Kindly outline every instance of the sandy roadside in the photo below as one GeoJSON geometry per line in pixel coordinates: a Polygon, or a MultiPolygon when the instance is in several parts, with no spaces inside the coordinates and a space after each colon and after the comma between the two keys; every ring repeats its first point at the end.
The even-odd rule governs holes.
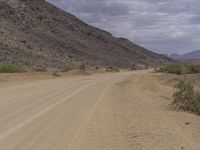
{"type": "Polygon", "coordinates": [[[81,135],[82,137],[76,149],[85,150],[151,150],[177,150],[181,149],[192,150],[200,150],[200,145],[199,141],[200,137],[200,117],[194,115],[186,112],[178,112],[171,109],[170,106],[172,100],[171,97],[173,90],[172,86],[165,85],[154,75],[150,73],[144,73],[144,72],[132,76],[120,82],[113,85],[107,92],[103,100],[99,105],[85,132],[81,135]]]}

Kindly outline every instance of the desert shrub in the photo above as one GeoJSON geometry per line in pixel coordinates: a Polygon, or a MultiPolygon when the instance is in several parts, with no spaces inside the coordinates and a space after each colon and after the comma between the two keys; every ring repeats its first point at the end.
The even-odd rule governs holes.
{"type": "Polygon", "coordinates": [[[169,66],[163,67],[158,70],[158,72],[163,72],[175,74],[179,75],[186,74],[191,74],[200,73],[200,66],[198,65],[173,65],[169,66]]]}
{"type": "Polygon", "coordinates": [[[145,68],[147,71],[149,68],[149,67],[146,63],[145,68]]]}
{"type": "Polygon", "coordinates": [[[62,72],[67,72],[76,68],[73,64],[67,64],[62,70],[62,72]]]}
{"type": "Polygon", "coordinates": [[[131,71],[137,70],[138,68],[139,67],[135,64],[132,64],[132,66],[130,68],[131,71]]]}
{"type": "Polygon", "coordinates": [[[166,67],[161,68],[160,67],[159,72],[163,72],[177,74],[181,74],[181,67],[179,66],[168,66],[166,67]]]}
{"type": "Polygon", "coordinates": [[[183,109],[185,109],[185,105],[186,105],[192,100],[190,99],[194,99],[194,95],[195,95],[194,89],[192,84],[191,81],[184,80],[180,80],[175,86],[176,91],[173,95],[174,100],[173,103],[175,106],[175,107],[183,109]]]}
{"type": "Polygon", "coordinates": [[[47,69],[45,68],[38,68],[33,71],[40,72],[47,72],[47,69]]]}
{"type": "Polygon", "coordinates": [[[0,64],[0,73],[21,73],[26,71],[22,68],[22,67],[18,65],[4,64],[0,64]]]}
{"type": "Polygon", "coordinates": [[[61,77],[61,75],[59,73],[55,72],[54,71],[52,75],[56,77],[61,77]]]}
{"type": "Polygon", "coordinates": [[[191,111],[196,113],[196,114],[200,115],[200,91],[197,91],[195,94],[195,99],[194,103],[195,101],[193,109],[191,111]]]}
{"type": "Polygon", "coordinates": [[[192,112],[196,114],[200,115],[200,93],[199,91],[195,91],[193,86],[192,82],[185,79],[184,80],[180,80],[175,86],[176,91],[175,92],[173,95],[174,101],[172,103],[175,108],[183,110],[192,112]]]}
{"type": "Polygon", "coordinates": [[[158,69],[155,65],[154,70],[156,72],[158,72],[158,69]]]}
{"type": "Polygon", "coordinates": [[[200,73],[200,65],[191,65],[189,66],[192,73],[200,73]]]}
{"type": "Polygon", "coordinates": [[[120,72],[120,69],[116,67],[110,67],[106,70],[109,72],[120,72]]]}
{"type": "Polygon", "coordinates": [[[79,68],[81,71],[86,71],[86,65],[83,63],[82,63],[79,68]]]}

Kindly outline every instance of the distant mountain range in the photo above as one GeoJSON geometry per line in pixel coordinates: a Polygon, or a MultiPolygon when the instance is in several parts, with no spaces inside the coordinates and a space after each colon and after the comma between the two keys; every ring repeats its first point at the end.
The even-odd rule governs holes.
{"type": "Polygon", "coordinates": [[[183,59],[186,60],[196,59],[200,59],[200,50],[197,50],[187,53],[181,55],[176,53],[170,55],[171,58],[177,60],[183,59]]]}

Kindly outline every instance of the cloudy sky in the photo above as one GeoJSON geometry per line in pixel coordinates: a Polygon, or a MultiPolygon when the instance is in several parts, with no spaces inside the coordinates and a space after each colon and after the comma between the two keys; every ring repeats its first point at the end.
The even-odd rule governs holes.
{"type": "Polygon", "coordinates": [[[151,50],[161,53],[172,53],[176,52],[181,53],[187,52],[193,50],[200,49],[200,0],[48,0],[48,1],[69,12],[75,15],[87,23],[105,30],[111,32],[114,36],[121,37],[125,37],[132,41],[145,47],[151,50]]]}

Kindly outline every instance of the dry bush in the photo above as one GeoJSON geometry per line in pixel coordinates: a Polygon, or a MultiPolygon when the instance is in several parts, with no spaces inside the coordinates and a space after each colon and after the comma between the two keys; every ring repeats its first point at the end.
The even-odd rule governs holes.
{"type": "Polygon", "coordinates": [[[61,75],[59,73],[55,72],[54,71],[52,75],[56,77],[61,77],[61,75]]]}
{"type": "Polygon", "coordinates": [[[108,70],[106,71],[111,72],[120,72],[120,69],[116,67],[110,67],[106,69],[108,70]]]}
{"type": "Polygon", "coordinates": [[[83,63],[82,63],[79,68],[80,70],[85,72],[86,70],[86,65],[83,63]]]}
{"type": "Polygon", "coordinates": [[[159,69],[159,72],[163,72],[175,74],[180,75],[187,74],[191,74],[200,73],[200,65],[173,65],[169,66],[163,67],[159,69]]]}
{"type": "Polygon", "coordinates": [[[176,91],[175,92],[173,95],[174,100],[173,102],[173,106],[174,104],[175,108],[183,110],[192,112],[196,114],[200,115],[200,93],[199,91],[195,91],[193,85],[191,81],[184,79],[185,80],[180,80],[175,86],[176,91]]]}
{"type": "Polygon", "coordinates": [[[77,68],[76,67],[74,64],[68,64],[60,71],[65,72],[67,72],[72,70],[77,68]]]}
{"type": "Polygon", "coordinates": [[[22,67],[18,65],[15,65],[11,64],[13,65],[9,64],[0,64],[0,73],[21,73],[26,71],[22,68],[22,67]]]}

